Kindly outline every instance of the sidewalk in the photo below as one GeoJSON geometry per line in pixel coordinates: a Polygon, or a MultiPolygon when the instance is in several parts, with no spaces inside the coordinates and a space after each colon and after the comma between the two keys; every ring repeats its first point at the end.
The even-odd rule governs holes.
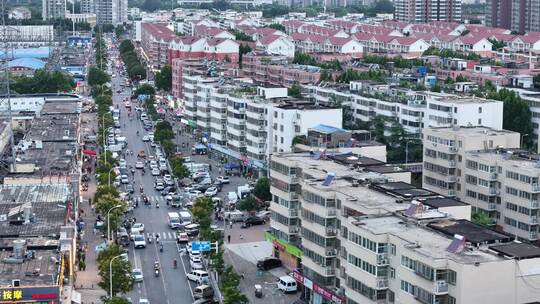
{"type": "Polygon", "coordinates": [[[292,303],[299,298],[299,294],[285,294],[278,290],[276,282],[278,277],[288,274],[286,268],[279,268],[268,271],[259,271],[256,266],[256,261],[264,257],[270,256],[272,251],[272,244],[266,241],[260,241],[258,242],[253,242],[230,244],[226,244],[224,257],[225,263],[232,266],[238,274],[244,274],[244,278],[240,282],[239,288],[248,298],[250,303],[262,303],[266,304],[271,303],[287,304],[292,303]],[[255,283],[261,285],[263,290],[263,298],[258,298],[254,296],[254,287],[255,283]]]}
{"type": "Polygon", "coordinates": [[[86,257],[85,261],[86,265],[86,269],[84,271],[76,269],[74,285],[75,290],[81,293],[82,302],[86,304],[93,303],[95,304],[102,303],[101,297],[106,295],[106,292],[101,289],[98,285],[100,278],[98,272],[96,260],[97,256],[95,251],[95,247],[104,241],[101,237],[101,233],[94,234],[93,228],[95,223],[95,215],[90,204],[88,204],[90,198],[92,203],[96,203],[93,200],[97,186],[97,182],[94,177],[94,173],[90,174],[91,179],[88,183],[88,190],[82,193],[82,200],[79,207],[82,211],[80,214],[80,218],[82,218],[86,224],[79,243],[79,247],[85,246],[86,257]]]}

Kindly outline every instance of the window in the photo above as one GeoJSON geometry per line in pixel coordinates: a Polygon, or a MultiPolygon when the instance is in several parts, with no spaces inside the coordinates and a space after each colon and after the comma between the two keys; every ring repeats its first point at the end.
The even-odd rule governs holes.
{"type": "Polygon", "coordinates": [[[284,138],[282,136],[280,139],[281,144],[285,143],[284,142],[284,138]]]}
{"type": "Polygon", "coordinates": [[[482,107],[479,107],[478,109],[478,113],[482,113],[482,107]]]}
{"type": "Polygon", "coordinates": [[[390,278],[395,279],[395,269],[391,267],[388,269],[390,269],[389,274],[390,274],[390,278]]]}
{"type": "Polygon", "coordinates": [[[478,125],[482,125],[482,119],[478,119],[478,125]]]}
{"type": "Polygon", "coordinates": [[[414,285],[406,281],[402,280],[401,280],[401,290],[412,295],[413,295],[414,291],[414,285]]]}
{"type": "Polygon", "coordinates": [[[390,253],[395,256],[396,254],[396,248],[395,244],[390,244],[390,253]]]}
{"type": "Polygon", "coordinates": [[[278,115],[277,111],[274,111],[274,117],[277,118],[278,116],[278,115]]]}
{"type": "Polygon", "coordinates": [[[456,285],[457,279],[457,273],[455,271],[448,269],[447,272],[448,283],[452,285],[456,285]]]}

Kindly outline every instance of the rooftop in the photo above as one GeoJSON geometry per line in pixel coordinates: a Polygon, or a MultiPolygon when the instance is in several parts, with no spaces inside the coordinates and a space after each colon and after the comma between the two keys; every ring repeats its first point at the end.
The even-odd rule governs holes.
{"type": "Polygon", "coordinates": [[[36,58],[19,58],[9,61],[8,65],[10,68],[17,67],[21,67],[28,68],[34,70],[43,68],[46,64],[46,62],[36,58]]]}
{"type": "Polygon", "coordinates": [[[511,134],[520,134],[514,131],[504,130],[497,130],[487,127],[480,126],[466,127],[462,126],[460,127],[432,127],[424,129],[424,133],[426,131],[435,135],[440,132],[441,136],[464,137],[476,137],[495,136],[499,136],[511,134]]]}
{"type": "Polygon", "coordinates": [[[13,185],[0,185],[0,237],[45,236],[58,235],[60,231],[60,227],[65,225],[66,211],[66,205],[71,199],[71,190],[68,184],[57,183],[53,184],[13,185]],[[25,216],[29,221],[25,224],[25,216]]]}
{"type": "Polygon", "coordinates": [[[540,257],[540,247],[536,246],[532,244],[525,243],[511,242],[513,243],[502,244],[490,246],[489,249],[493,250],[501,255],[512,258],[519,259],[517,260],[523,259],[536,258],[540,257]]]}
{"type": "Polygon", "coordinates": [[[77,148],[75,142],[43,142],[40,144],[33,143],[31,147],[25,150],[18,152],[17,157],[17,166],[16,168],[18,173],[35,174],[42,178],[46,176],[53,176],[62,175],[69,176],[69,174],[77,170],[75,156],[77,148]]]}
{"type": "Polygon", "coordinates": [[[344,129],[331,126],[322,124],[320,124],[318,125],[308,129],[311,130],[312,130],[320,132],[320,133],[329,134],[340,132],[340,133],[343,132],[347,133],[351,131],[344,130],[344,129]]]}
{"type": "Polygon", "coordinates": [[[40,141],[68,141],[72,142],[77,140],[79,125],[79,114],[71,114],[63,113],[61,114],[54,114],[37,117],[32,121],[32,124],[30,129],[25,136],[25,140],[40,141]]]}
{"type": "Polygon", "coordinates": [[[301,100],[292,100],[288,99],[290,100],[285,100],[281,103],[275,106],[278,108],[285,110],[314,110],[333,109],[337,109],[340,107],[334,106],[329,106],[317,104],[313,102],[309,101],[301,100]]]}
{"type": "Polygon", "coordinates": [[[403,182],[390,182],[386,183],[371,184],[371,188],[376,190],[392,196],[404,199],[409,199],[425,197],[437,196],[438,194],[425,189],[419,188],[407,183],[403,182]]]}
{"type": "MultiPolygon", "coordinates": [[[[49,246],[53,248],[41,249],[33,248],[31,243],[28,243],[26,252],[27,258],[21,263],[16,263],[0,262],[0,287],[10,287],[12,284],[12,280],[20,280],[21,286],[48,286],[57,285],[59,275],[61,254],[57,252],[58,245],[58,241],[50,241],[49,246]]],[[[0,253],[0,261],[14,259],[13,244],[4,244],[0,253]]]]}
{"type": "MultiPolygon", "coordinates": [[[[456,263],[470,264],[478,262],[488,262],[502,259],[496,255],[478,250],[470,251],[465,250],[459,253],[452,253],[446,250],[452,241],[453,236],[449,237],[421,226],[407,223],[402,218],[395,216],[381,216],[383,217],[359,218],[355,221],[362,223],[359,228],[367,230],[375,234],[391,234],[409,243],[404,247],[430,259],[448,259],[458,262],[456,263]]],[[[355,219],[349,219],[354,223],[355,219]]]]}
{"type": "Polygon", "coordinates": [[[429,227],[452,237],[457,234],[465,237],[466,241],[475,244],[491,244],[499,242],[508,242],[512,241],[512,237],[510,235],[500,232],[478,225],[466,220],[445,220],[439,222],[427,224],[429,227]]]}
{"type": "MultiPolygon", "coordinates": [[[[79,102],[75,102],[71,100],[69,101],[63,101],[55,100],[49,101],[49,100],[44,103],[41,112],[42,115],[48,114],[46,115],[59,114],[77,114],[81,112],[81,105],[79,102]]],[[[48,99],[53,99],[52,97],[48,99]]]]}
{"type": "Polygon", "coordinates": [[[465,203],[453,198],[448,197],[444,197],[440,197],[422,198],[417,200],[419,201],[423,204],[433,208],[440,208],[458,206],[467,206],[469,205],[465,203]]]}

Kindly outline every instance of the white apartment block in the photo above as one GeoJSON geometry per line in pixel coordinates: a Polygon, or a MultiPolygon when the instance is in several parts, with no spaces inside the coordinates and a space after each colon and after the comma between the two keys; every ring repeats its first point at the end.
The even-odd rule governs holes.
{"type": "Polygon", "coordinates": [[[90,7],[90,11],[93,8],[97,18],[97,24],[100,25],[107,24],[118,25],[128,21],[128,0],[93,0],[89,3],[85,3],[85,7],[86,6],[90,7]]]}
{"type": "Polygon", "coordinates": [[[540,122],[540,94],[538,91],[522,89],[518,88],[507,88],[510,90],[517,92],[524,101],[528,103],[530,111],[531,111],[532,115],[531,119],[533,128],[533,134],[526,136],[531,136],[531,140],[537,143],[538,147],[537,148],[537,152],[540,152],[540,134],[539,130],[540,122]]]}
{"type": "Polygon", "coordinates": [[[540,265],[540,248],[524,243],[513,243],[511,235],[488,229],[470,222],[470,206],[450,198],[432,196],[407,202],[381,190],[397,188],[403,184],[390,182],[379,175],[367,173],[329,160],[318,159],[310,154],[289,154],[272,154],[270,164],[270,180],[272,193],[270,231],[265,237],[273,242],[274,253],[287,268],[293,269],[293,276],[299,283],[308,303],[404,303],[409,304],[462,303],[466,304],[489,303],[499,304],[516,303],[534,303],[540,296],[540,290],[534,287],[540,283],[540,274],[537,270],[540,265]],[[329,174],[334,174],[334,180],[325,184],[329,174]],[[460,234],[460,240],[456,243],[456,234],[460,234]],[[525,279],[521,274],[531,274],[525,279]]]}
{"type": "Polygon", "coordinates": [[[43,20],[55,19],[60,18],[64,18],[66,13],[66,0],[43,0],[42,3],[42,16],[43,20]]]}
{"type": "Polygon", "coordinates": [[[312,86],[307,88],[315,100],[319,102],[337,102],[348,106],[352,112],[355,120],[365,122],[371,121],[375,116],[381,115],[388,121],[397,119],[406,131],[413,136],[421,136],[422,128],[429,127],[470,126],[484,126],[496,129],[502,129],[503,102],[472,97],[462,97],[457,95],[424,91],[415,91],[367,81],[352,81],[349,90],[312,86]]]}
{"type": "Polygon", "coordinates": [[[499,228],[523,240],[532,241],[538,240],[540,185],[539,187],[540,170],[539,155],[519,151],[520,141],[520,134],[512,131],[496,131],[489,128],[476,128],[440,128],[424,130],[424,138],[423,185],[426,189],[446,195],[453,195],[473,206],[473,210],[486,213],[493,219],[499,228]]]}

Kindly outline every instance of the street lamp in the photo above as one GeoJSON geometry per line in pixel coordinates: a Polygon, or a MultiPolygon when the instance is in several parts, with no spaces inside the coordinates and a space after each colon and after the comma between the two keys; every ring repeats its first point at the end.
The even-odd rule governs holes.
{"type": "Polygon", "coordinates": [[[122,207],[122,205],[117,205],[108,210],[107,215],[107,233],[108,241],[111,241],[110,228],[110,212],[114,209],[122,207]]]}
{"type": "Polygon", "coordinates": [[[113,167],[109,170],[108,175],[108,186],[112,185],[111,184],[111,172],[116,168],[114,167],[113,167]]]}
{"type": "Polygon", "coordinates": [[[110,273],[109,271],[110,295],[111,300],[113,296],[112,283],[112,262],[117,258],[121,257],[126,258],[127,256],[126,252],[116,256],[111,259],[109,267],[110,273]]]}

